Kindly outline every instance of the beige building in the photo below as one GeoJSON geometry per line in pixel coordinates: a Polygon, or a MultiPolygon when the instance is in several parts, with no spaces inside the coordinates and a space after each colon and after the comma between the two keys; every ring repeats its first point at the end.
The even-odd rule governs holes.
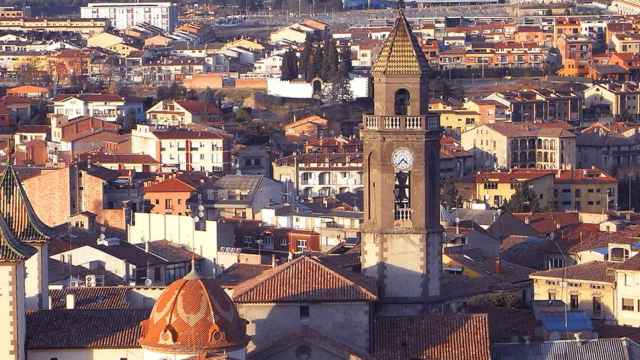
{"type": "Polygon", "coordinates": [[[618,197],[618,180],[601,170],[595,168],[587,169],[558,170],[555,174],[553,194],[554,206],[557,210],[562,211],[572,210],[590,213],[602,213],[617,209],[618,197]]]}
{"type": "Polygon", "coordinates": [[[597,83],[584,90],[585,104],[587,108],[603,107],[608,108],[611,115],[616,116],[626,115],[636,118],[640,115],[640,88],[637,83],[633,82],[617,83],[597,83]]]}
{"type": "Polygon", "coordinates": [[[576,136],[562,124],[495,123],[482,125],[462,133],[461,140],[463,149],[475,152],[476,166],[482,168],[496,168],[500,169],[523,168],[554,169],[564,169],[575,168],[576,160],[576,136]]]}
{"type": "Polygon", "coordinates": [[[526,187],[533,191],[537,195],[540,208],[546,208],[553,202],[554,175],[552,171],[547,171],[520,169],[498,172],[479,172],[471,176],[472,185],[475,190],[475,195],[473,199],[464,199],[466,200],[483,202],[494,208],[499,208],[509,201],[514,194],[520,189],[526,187]]]}
{"type": "Polygon", "coordinates": [[[640,52],[640,34],[633,32],[626,32],[622,33],[615,33],[612,38],[612,41],[615,52],[621,53],[624,52],[629,52],[636,53],[640,52]]]}
{"type": "Polygon", "coordinates": [[[584,311],[593,319],[603,320],[608,323],[625,326],[640,327],[640,257],[631,245],[610,243],[607,248],[607,261],[593,261],[567,267],[537,272],[530,275],[534,286],[534,300],[544,301],[551,300],[559,300],[565,303],[569,311],[584,311]]]}

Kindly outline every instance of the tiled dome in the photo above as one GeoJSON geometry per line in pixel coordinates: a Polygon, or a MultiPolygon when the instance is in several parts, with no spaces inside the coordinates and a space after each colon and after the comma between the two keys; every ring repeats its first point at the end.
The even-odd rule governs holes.
{"type": "Polygon", "coordinates": [[[158,352],[190,354],[217,351],[231,351],[245,347],[249,340],[246,334],[246,321],[239,317],[235,305],[221,287],[212,279],[202,279],[195,271],[167,287],[157,300],[151,313],[149,319],[142,321],[142,334],[139,342],[143,348],[158,352]]]}

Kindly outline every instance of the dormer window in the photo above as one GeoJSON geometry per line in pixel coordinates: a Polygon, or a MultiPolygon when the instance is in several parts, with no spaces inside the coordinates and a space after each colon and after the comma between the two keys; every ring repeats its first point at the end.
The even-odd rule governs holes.
{"type": "Polygon", "coordinates": [[[628,249],[620,248],[611,248],[610,251],[609,257],[609,261],[618,262],[623,262],[629,258],[629,251],[628,249]]]}

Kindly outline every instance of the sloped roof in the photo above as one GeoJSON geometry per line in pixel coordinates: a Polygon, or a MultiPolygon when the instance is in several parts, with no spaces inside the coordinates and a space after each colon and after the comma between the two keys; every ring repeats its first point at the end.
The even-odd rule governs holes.
{"type": "Polygon", "coordinates": [[[149,310],[127,309],[91,310],[75,309],[73,310],[43,310],[27,314],[27,331],[26,348],[31,350],[36,349],[67,349],[90,348],[97,349],[120,348],[140,348],[138,341],[141,334],[140,322],[149,316],[149,310]]]}
{"type": "Polygon", "coordinates": [[[612,273],[608,271],[611,265],[610,263],[599,261],[594,261],[586,263],[570,266],[563,268],[554,269],[536,272],[531,274],[532,277],[559,278],[564,278],[570,280],[578,280],[602,282],[613,283],[614,281],[614,277],[612,273]]]}
{"type": "Polygon", "coordinates": [[[36,249],[15,239],[4,220],[0,219],[0,263],[5,262],[13,262],[24,261],[36,253],[36,249]]]}
{"type": "Polygon", "coordinates": [[[144,189],[145,193],[168,192],[191,192],[196,190],[195,187],[178,178],[171,178],[160,182],[154,183],[147,185],[144,189]]]}
{"type": "Polygon", "coordinates": [[[411,27],[402,11],[401,11],[390,34],[385,41],[377,59],[372,68],[372,72],[374,76],[395,76],[393,75],[405,76],[410,75],[419,76],[423,74],[427,71],[428,64],[416,38],[412,32],[411,27]]]}
{"type": "Polygon", "coordinates": [[[6,224],[9,230],[15,237],[19,241],[26,243],[34,243],[47,242],[51,237],[53,230],[42,222],[38,217],[33,209],[24,189],[13,167],[7,165],[0,179],[0,217],[6,224]]]}
{"type": "Polygon", "coordinates": [[[443,315],[439,314],[420,317],[380,317],[376,319],[374,327],[375,335],[375,355],[377,360],[404,360],[408,359],[425,360],[437,359],[442,360],[485,360],[490,359],[490,348],[488,318],[486,314],[451,314],[443,315]]]}
{"type": "Polygon", "coordinates": [[[351,301],[362,302],[372,302],[378,300],[375,288],[364,281],[359,281],[334,268],[329,265],[309,256],[302,256],[294,260],[279,266],[256,277],[240,284],[234,289],[233,297],[235,303],[311,302],[329,302],[336,301],[347,302],[351,301]]]}
{"type": "Polygon", "coordinates": [[[106,287],[82,287],[59,289],[52,289],[48,291],[51,298],[51,309],[64,309],[66,306],[66,297],[69,293],[75,295],[75,309],[126,309],[130,308],[130,304],[126,300],[130,288],[126,287],[106,287]]]}

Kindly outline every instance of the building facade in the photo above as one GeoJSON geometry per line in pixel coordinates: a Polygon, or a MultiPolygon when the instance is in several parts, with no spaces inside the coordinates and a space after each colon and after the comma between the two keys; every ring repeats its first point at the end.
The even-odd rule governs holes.
{"type": "Polygon", "coordinates": [[[147,23],[157,27],[166,32],[171,32],[175,29],[177,22],[178,9],[176,4],[169,2],[117,3],[106,2],[104,3],[91,3],[81,8],[81,17],[84,19],[108,19],[113,27],[118,30],[124,30],[135,25],[142,23],[147,23]]]}

